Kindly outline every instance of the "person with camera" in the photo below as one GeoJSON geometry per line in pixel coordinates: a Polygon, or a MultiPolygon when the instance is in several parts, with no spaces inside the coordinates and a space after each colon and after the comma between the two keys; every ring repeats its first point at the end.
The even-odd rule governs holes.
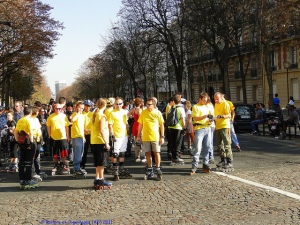
{"type": "Polygon", "coordinates": [[[109,135],[108,122],[106,117],[104,113],[106,106],[106,99],[102,98],[99,98],[96,103],[96,108],[93,113],[92,117],[91,128],[91,137],[90,137],[92,152],[94,156],[94,165],[96,168],[96,176],[94,182],[94,186],[97,190],[101,187],[108,186],[108,187],[112,186],[112,183],[105,180],[104,177],[104,155],[105,151],[110,151],[109,139],[109,135]]]}
{"type": "Polygon", "coordinates": [[[128,138],[128,134],[127,111],[123,109],[122,110],[123,100],[121,97],[116,97],[115,102],[115,108],[111,113],[108,121],[110,134],[112,139],[114,139],[112,154],[112,160],[114,171],[114,178],[117,182],[119,179],[119,177],[124,178],[130,178],[132,177],[127,170],[124,169],[125,154],[127,147],[128,138]],[[117,161],[119,162],[119,166],[117,166],[117,161]]]}
{"type": "Polygon", "coordinates": [[[193,124],[194,130],[194,149],[191,153],[193,157],[192,164],[191,174],[193,174],[197,171],[199,162],[199,158],[203,147],[203,163],[202,172],[208,172],[211,170],[209,166],[209,151],[211,139],[210,125],[213,121],[213,117],[212,113],[207,105],[208,95],[207,93],[201,93],[199,96],[199,100],[197,104],[193,106],[192,115],[193,124]]]}
{"type": "Polygon", "coordinates": [[[232,162],[233,160],[233,156],[231,148],[230,122],[231,116],[231,110],[230,106],[226,101],[224,98],[222,93],[218,92],[217,91],[214,95],[215,107],[215,117],[216,117],[215,121],[216,125],[215,132],[215,138],[217,147],[219,151],[219,153],[221,160],[217,165],[217,169],[224,170],[224,172],[231,171],[233,170],[233,166],[232,162]]]}

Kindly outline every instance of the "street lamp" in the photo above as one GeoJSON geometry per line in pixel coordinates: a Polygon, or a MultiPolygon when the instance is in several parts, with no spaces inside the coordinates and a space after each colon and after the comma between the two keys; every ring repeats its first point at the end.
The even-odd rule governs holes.
{"type": "Polygon", "coordinates": [[[287,99],[289,103],[289,85],[288,79],[289,69],[291,65],[292,64],[288,61],[285,61],[284,64],[284,68],[285,68],[287,72],[286,71],[286,76],[287,90],[287,97],[288,99],[287,99]]]}

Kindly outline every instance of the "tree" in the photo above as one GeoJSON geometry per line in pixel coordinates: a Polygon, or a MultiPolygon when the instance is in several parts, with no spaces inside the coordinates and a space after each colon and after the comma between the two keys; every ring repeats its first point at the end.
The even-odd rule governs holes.
{"type": "Polygon", "coordinates": [[[185,46],[185,41],[186,29],[185,24],[186,14],[185,5],[183,0],[147,0],[143,1],[135,0],[124,0],[123,3],[124,7],[120,12],[121,18],[137,25],[136,26],[141,28],[141,32],[157,34],[155,39],[156,43],[160,43],[168,53],[171,62],[173,67],[177,83],[177,88],[179,92],[182,92],[182,81],[185,68],[186,51],[185,46]]]}
{"type": "Polygon", "coordinates": [[[38,0],[8,0],[0,2],[0,65],[0,84],[11,79],[5,79],[15,74],[25,76],[28,74],[38,74],[38,70],[43,65],[45,58],[53,58],[53,48],[60,35],[57,30],[58,30],[63,28],[62,24],[50,17],[50,13],[51,7],[38,0]]]}

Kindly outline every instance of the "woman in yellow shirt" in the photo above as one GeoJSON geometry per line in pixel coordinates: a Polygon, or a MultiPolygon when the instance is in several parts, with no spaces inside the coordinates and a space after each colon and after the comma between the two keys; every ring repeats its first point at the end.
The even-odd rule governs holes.
{"type": "Polygon", "coordinates": [[[91,130],[91,144],[92,150],[94,157],[94,165],[96,168],[96,176],[94,181],[94,185],[95,189],[103,189],[106,185],[109,189],[112,185],[112,183],[105,180],[104,177],[104,152],[110,149],[109,142],[109,137],[108,122],[106,117],[104,113],[106,106],[106,99],[102,98],[97,99],[96,108],[93,114],[91,130]]]}

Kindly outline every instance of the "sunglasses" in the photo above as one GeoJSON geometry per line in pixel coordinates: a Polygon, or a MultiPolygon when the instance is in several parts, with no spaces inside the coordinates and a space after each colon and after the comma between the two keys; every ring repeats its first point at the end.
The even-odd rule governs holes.
{"type": "Polygon", "coordinates": [[[154,105],[152,104],[148,104],[147,102],[148,107],[149,106],[154,105]]]}
{"type": "Polygon", "coordinates": [[[124,103],[116,103],[116,105],[122,105],[124,103]]]}

